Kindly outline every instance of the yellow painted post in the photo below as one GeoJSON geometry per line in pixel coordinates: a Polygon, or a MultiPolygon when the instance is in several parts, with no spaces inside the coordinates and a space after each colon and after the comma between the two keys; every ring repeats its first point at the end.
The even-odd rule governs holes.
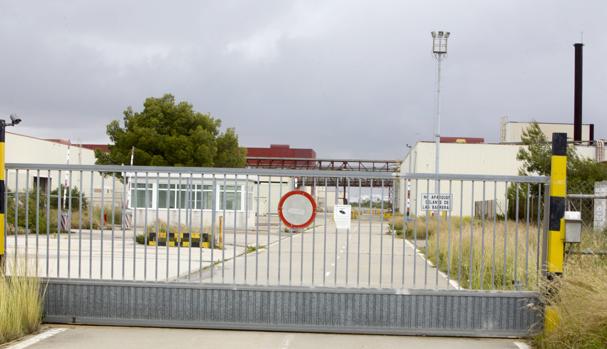
{"type": "MultiPolygon", "coordinates": [[[[564,226],[565,198],[567,190],[567,133],[553,133],[552,138],[551,174],[550,179],[550,199],[549,226],[547,240],[546,267],[548,281],[553,282],[562,275],[564,267],[564,249],[565,237],[564,226]]],[[[544,316],[544,328],[546,332],[551,332],[558,326],[559,322],[558,312],[553,304],[547,304],[544,316]]],[[[549,287],[548,292],[559,292],[555,288],[549,287]]]]}
{"type": "Polygon", "coordinates": [[[5,200],[5,156],[5,123],[3,119],[0,123],[0,267],[0,271],[5,272],[5,206],[6,205],[5,200]]]}

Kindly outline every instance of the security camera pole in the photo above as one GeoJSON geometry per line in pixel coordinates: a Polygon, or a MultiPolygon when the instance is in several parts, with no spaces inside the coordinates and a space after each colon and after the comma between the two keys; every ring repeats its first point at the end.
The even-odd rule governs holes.
{"type": "MultiPolygon", "coordinates": [[[[441,64],[447,53],[447,40],[450,36],[450,32],[437,31],[439,32],[431,32],[433,40],[433,46],[432,48],[434,56],[437,62],[437,86],[435,126],[435,171],[436,175],[435,182],[435,194],[440,195],[439,172],[439,163],[440,155],[439,157],[440,139],[440,102],[441,80],[441,64]]],[[[440,214],[440,206],[436,211],[437,216],[440,214]]]]}
{"type": "Polygon", "coordinates": [[[14,115],[10,115],[10,123],[7,123],[5,119],[0,119],[0,269],[3,273],[5,270],[5,208],[6,204],[5,199],[5,192],[6,188],[5,181],[5,131],[7,126],[14,126],[20,123],[21,119],[14,115]]]}

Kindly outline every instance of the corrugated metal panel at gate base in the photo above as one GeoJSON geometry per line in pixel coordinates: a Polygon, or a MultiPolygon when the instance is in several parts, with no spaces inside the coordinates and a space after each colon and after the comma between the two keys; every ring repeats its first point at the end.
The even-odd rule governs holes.
{"type": "Polygon", "coordinates": [[[527,336],[541,329],[541,313],[536,292],[516,292],[364,289],[245,286],[201,285],[178,283],[154,283],[49,279],[45,297],[45,322],[62,323],[172,327],[327,332],[421,335],[494,337],[527,336]]]}

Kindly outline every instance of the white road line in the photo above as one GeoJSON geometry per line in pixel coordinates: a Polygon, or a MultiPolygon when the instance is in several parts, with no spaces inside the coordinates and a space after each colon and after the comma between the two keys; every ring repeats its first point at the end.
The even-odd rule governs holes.
{"type": "Polygon", "coordinates": [[[6,348],[9,349],[23,349],[28,347],[41,341],[51,337],[66,330],[66,328],[53,328],[45,331],[26,340],[19,342],[6,348]]]}
{"type": "Polygon", "coordinates": [[[288,334],[285,338],[282,343],[282,345],[281,349],[288,349],[290,346],[291,342],[293,338],[293,336],[292,334],[288,334]]]}
{"type": "Polygon", "coordinates": [[[530,346],[528,344],[521,342],[513,342],[513,343],[517,348],[522,349],[530,349],[530,346]]]}
{"type": "MultiPolygon", "coordinates": [[[[426,256],[417,249],[409,240],[405,240],[406,244],[412,249],[415,251],[416,255],[423,259],[425,263],[427,263],[430,267],[435,268],[436,268],[432,262],[426,258],[426,256]]],[[[449,283],[453,288],[458,289],[463,289],[459,283],[451,278],[450,278],[443,272],[439,270],[438,271],[439,275],[441,275],[444,279],[449,280],[449,283]]]]}

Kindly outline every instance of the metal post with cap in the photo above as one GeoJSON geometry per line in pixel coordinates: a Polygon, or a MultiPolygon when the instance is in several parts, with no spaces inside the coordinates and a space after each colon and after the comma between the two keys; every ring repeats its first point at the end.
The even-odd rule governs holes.
{"type": "Polygon", "coordinates": [[[10,123],[7,123],[5,119],[0,119],[0,266],[0,270],[5,271],[5,230],[6,223],[5,220],[5,206],[6,208],[5,195],[6,188],[5,179],[5,133],[7,126],[14,126],[20,123],[22,120],[13,114],[10,117],[10,123]]]}
{"type": "MultiPolygon", "coordinates": [[[[433,40],[432,51],[437,63],[436,101],[435,130],[434,134],[435,142],[435,194],[439,196],[440,192],[439,175],[440,171],[439,167],[440,161],[440,121],[441,123],[440,113],[441,73],[441,68],[442,62],[447,53],[447,42],[451,32],[443,31],[433,32],[431,34],[433,40]]],[[[436,211],[437,217],[440,213],[440,209],[436,211]]]]}

